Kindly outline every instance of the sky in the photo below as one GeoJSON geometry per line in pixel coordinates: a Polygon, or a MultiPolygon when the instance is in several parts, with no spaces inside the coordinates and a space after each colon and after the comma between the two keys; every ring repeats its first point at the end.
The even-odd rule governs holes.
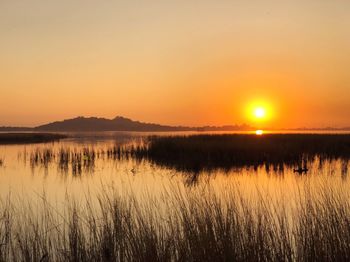
{"type": "Polygon", "coordinates": [[[257,124],[249,111],[252,105],[267,107],[267,118],[258,125],[279,128],[310,127],[335,127],[350,126],[350,0],[219,0],[185,1],[129,0],[125,1],[65,0],[0,0],[0,125],[33,126],[56,120],[60,120],[80,116],[96,116],[110,118],[120,115],[141,121],[175,125],[188,125],[192,126],[238,124],[257,124]]]}

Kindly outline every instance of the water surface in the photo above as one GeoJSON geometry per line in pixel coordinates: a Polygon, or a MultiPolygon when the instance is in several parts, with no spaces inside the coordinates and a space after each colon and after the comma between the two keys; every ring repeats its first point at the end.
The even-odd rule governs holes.
{"type": "Polygon", "coordinates": [[[180,191],[190,187],[194,192],[209,188],[219,195],[229,190],[239,189],[242,194],[253,199],[256,194],[265,194],[277,201],[284,199],[294,199],[305,185],[317,185],[326,180],[330,184],[349,185],[348,177],[349,163],[343,160],[334,160],[321,161],[317,158],[308,164],[309,170],[307,174],[295,174],[292,167],[286,167],[281,170],[268,169],[264,165],[257,168],[239,168],[227,170],[218,169],[207,171],[201,171],[195,174],[177,171],[171,168],[161,167],[144,159],[140,161],[131,157],[117,158],[111,158],[107,156],[106,152],[115,145],[124,145],[128,146],[143,143],[143,138],[151,134],[148,133],[139,133],[112,132],[104,133],[74,134],[71,138],[52,143],[19,145],[0,145],[0,157],[4,162],[0,170],[0,196],[4,199],[10,194],[14,196],[25,196],[30,202],[40,198],[43,194],[56,205],[63,202],[67,195],[82,199],[112,187],[122,194],[133,195],[141,200],[147,197],[162,197],[169,194],[175,189],[180,191]],[[59,153],[63,150],[73,152],[93,151],[97,153],[92,160],[82,159],[82,166],[77,169],[72,163],[60,164],[59,153]],[[34,155],[49,152],[53,155],[43,161],[35,161],[34,155]]]}

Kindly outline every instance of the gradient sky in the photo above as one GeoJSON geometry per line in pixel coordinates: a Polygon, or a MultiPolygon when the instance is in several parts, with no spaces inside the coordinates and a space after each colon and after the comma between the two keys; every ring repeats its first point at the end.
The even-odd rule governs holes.
{"type": "Polygon", "coordinates": [[[143,121],[197,126],[207,124],[216,125],[242,123],[255,124],[247,117],[246,109],[250,104],[260,100],[269,105],[273,114],[264,125],[275,127],[299,127],[350,126],[350,0],[268,0],[163,1],[61,0],[0,0],[0,125],[23,125],[32,126],[50,121],[80,116],[98,116],[111,118],[120,115],[143,121]]]}

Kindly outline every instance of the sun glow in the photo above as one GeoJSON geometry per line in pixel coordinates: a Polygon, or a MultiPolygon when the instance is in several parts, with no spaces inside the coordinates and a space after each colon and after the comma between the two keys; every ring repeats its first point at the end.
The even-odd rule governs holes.
{"type": "Polygon", "coordinates": [[[254,113],[255,117],[260,119],[265,117],[266,115],[266,110],[262,107],[257,107],[256,109],[255,107],[254,113]]]}
{"type": "MultiPolygon", "coordinates": [[[[246,115],[247,119],[249,119],[252,124],[261,123],[269,123],[274,117],[275,116],[274,111],[270,103],[269,103],[265,101],[259,100],[257,101],[251,102],[246,108],[246,115]]],[[[261,128],[261,126],[258,127],[261,128]]]]}
{"type": "Polygon", "coordinates": [[[264,134],[263,130],[256,130],[255,134],[256,132],[256,135],[263,135],[264,134]]]}

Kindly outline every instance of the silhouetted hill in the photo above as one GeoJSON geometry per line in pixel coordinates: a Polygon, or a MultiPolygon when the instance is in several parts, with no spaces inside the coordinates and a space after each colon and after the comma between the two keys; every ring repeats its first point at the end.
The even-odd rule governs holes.
{"type": "MultiPolygon", "coordinates": [[[[113,119],[100,118],[94,117],[78,117],[76,118],[53,122],[32,128],[28,127],[7,127],[9,126],[0,127],[0,132],[17,132],[36,131],[40,132],[44,131],[55,132],[84,132],[107,131],[127,131],[150,132],[182,131],[246,131],[255,130],[255,128],[248,125],[236,125],[214,126],[191,127],[183,126],[171,126],[152,123],[146,123],[132,120],[128,118],[118,116],[113,119]]],[[[298,131],[350,131],[350,127],[338,128],[326,127],[328,128],[303,128],[285,129],[283,130],[298,131]]],[[[267,130],[273,130],[272,128],[267,130]]]]}
{"type": "Polygon", "coordinates": [[[207,126],[198,128],[194,127],[178,126],[170,126],[151,123],[145,123],[137,121],[132,120],[124,117],[118,116],[117,118],[111,119],[91,117],[88,118],[84,117],[77,117],[77,118],[60,121],[55,122],[39,126],[33,129],[36,131],[51,131],[58,132],[81,131],[129,131],[150,132],[173,131],[217,131],[224,130],[222,131],[233,130],[246,130],[250,129],[247,125],[237,126],[231,126],[217,127],[207,126]]]}
{"type": "Polygon", "coordinates": [[[60,121],[55,122],[40,126],[36,127],[35,130],[42,131],[187,131],[191,128],[183,127],[175,127],[149,123],[143,123],[138,121],[134,121],[130,119],[122,117],[117,117],[113,119],[109,119],[92,117],[87,118],[83,117],[77,117],[77,118],[60,121]]]}

